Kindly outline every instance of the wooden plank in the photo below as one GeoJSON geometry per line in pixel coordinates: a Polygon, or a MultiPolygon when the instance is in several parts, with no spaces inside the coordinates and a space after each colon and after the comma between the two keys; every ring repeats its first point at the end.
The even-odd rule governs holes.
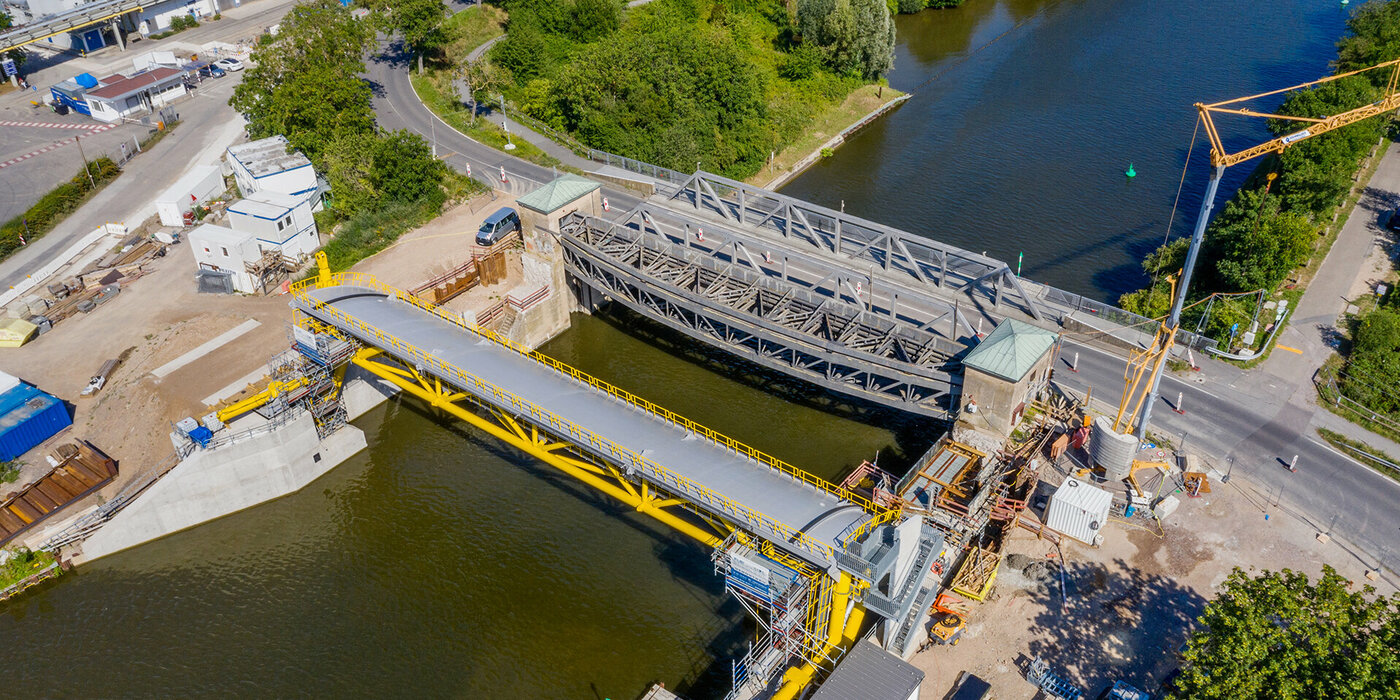
{"type": "Polygon", "coordinates": [[[57,481],[53,479],[52,473],[35,484],[34,489],[40,491],[57,505],[61,506],[71,500],[74,494],[70,493],[61,487],[57,481]]]}
{"type": "Polygon", "coordinates": [[[7,507],[13,513],[27,525],[42,517],[42,514],[36,511],[28,504],[21,499],[17,499],[10,502],[7,507]]]}
{"type": "Polygon", "coordinates": [[[48,514],[57,508],[58,504],[52,499],[35,488],[30,488],[21,495],[20,499],[28,503],[43,514],[48,514]]]}
{"type": "Polygon", "coordinates": [[[62,489],[70,500],[89,488],[75,478],[65,469],[60,468],[54,470],[48,478],[55,486],[62,489]]]}
{"type": "Polygon", "coordinates": [[[5,535],[10,535],[24,528],[26,524],[6,507],[0,507],[0,530],[3,530],[5,535]]]}
{"type": "Polygon", "coordinates": [[[82,463],[78,460],[71,460],[61,467],[68,470],[70,474],[83,483],[85,487],[90,487],[102,481],[103,477],[97,473],[90,467],[82,463]]]}

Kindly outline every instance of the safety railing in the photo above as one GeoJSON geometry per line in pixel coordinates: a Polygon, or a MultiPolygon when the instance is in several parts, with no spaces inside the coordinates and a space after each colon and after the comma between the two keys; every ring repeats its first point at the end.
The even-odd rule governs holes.
{"type": "MultiPolygon", "coordinates": [[[[833,547],[627,449],[537,405],[448,364],[428,352],[304,294],[306,283],[294,288],[303,302],[320,314],[333,318],[348,329],[374,339],[377,346],[441,377],[520,416],[530,416],[531,420],[587,449],[610,457],[632,474],[639,474],[677,493],[686,495],[695,505],[726,514],[738,524],[777,535],[829,560],[836,554],[833,547]]],[[[381,283],[368,274],[352,272],[335,274],[332,281],[335,285],[363,287],[376,290],[418,307],[450,323],[502,345],[615,398],[776,471],[855,504],[876,515],[888,512],[864,497],[798,469],[793,466],[547,356],[524,347],[485,328],[467,326],[460,318],[431,304],[381,283]]]]}

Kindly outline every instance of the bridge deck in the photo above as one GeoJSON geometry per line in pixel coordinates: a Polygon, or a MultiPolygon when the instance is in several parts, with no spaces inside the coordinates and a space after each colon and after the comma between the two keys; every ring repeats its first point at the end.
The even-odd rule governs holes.
{"type": "MultiPolygon", "coordinates": [[[[754,511],[835,550],[841,549],[836,539],[843,531],[872,517],[861,506],[769,467],[754,459],[595,388],[464,327],[374,289],[351,285],[306,290],[305,294],[369,328],[362,328],[318,309],[298,295],[293,304],[309,314],[353,334],[361,340],[409,361],[436,359],[592,432],[754,511]],[[372,330],[393,336],[421,350],[427,357],[403,357],[402,349],[387,348],[372,330]]],[[[493,404],[500,400],[448,375],[441,379],[493,404]]],[[[796,553],[813,560],[811,550],[796,553]]],[[[703,508],[710,504],[688,499],[703,508]]],[[[822,564],[831,564],[831,558],[824,555],[822,564]]]]}

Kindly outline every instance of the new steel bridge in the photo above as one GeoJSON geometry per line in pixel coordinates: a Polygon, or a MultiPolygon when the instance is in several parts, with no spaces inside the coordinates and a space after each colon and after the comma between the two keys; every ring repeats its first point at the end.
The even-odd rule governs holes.
{"type": "MultiPolygon", "coordinates": [[[[866,608],[891,624],[886,638],[906,646],[915,636],[917,604],[931,595],[924,576],[942,546],[942,536],[921,522],[901,520],[901,514],[541,354],[522,347],[486,329],[467,324],[455,314],[357,273],[330,274],[322,258],[321,275],[294,288],[293,303],[301,329],[358,343],[352,363],[471,424],[716,550],[716,566],[731,579],[744,581],[743,599],[767,610],[764,640],[736,670],[736,688],[760,667],[776,674],[795,661],[802,664],[785,682],[793,694],[809,682],[818,664],[831,662],[853,641],[866,608]],[[754,567],[772,569],[756,590],[754,567]]],[[[754,677],[778,683],[772,673],[754,677]]]]}

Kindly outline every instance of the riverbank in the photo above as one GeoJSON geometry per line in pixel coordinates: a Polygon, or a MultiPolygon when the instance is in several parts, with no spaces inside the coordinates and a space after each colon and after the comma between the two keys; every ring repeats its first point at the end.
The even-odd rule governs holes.
{"type": "Polygon", "coordinates": [[[830,157],[845,140],[909,99],[911,95],[880,85],[867,85],[853,91],[842,103],[828,108],[815,118],[803,135],[778,152],[765,168],[745,181],[774,191],[821,159],[830,157]]]}

